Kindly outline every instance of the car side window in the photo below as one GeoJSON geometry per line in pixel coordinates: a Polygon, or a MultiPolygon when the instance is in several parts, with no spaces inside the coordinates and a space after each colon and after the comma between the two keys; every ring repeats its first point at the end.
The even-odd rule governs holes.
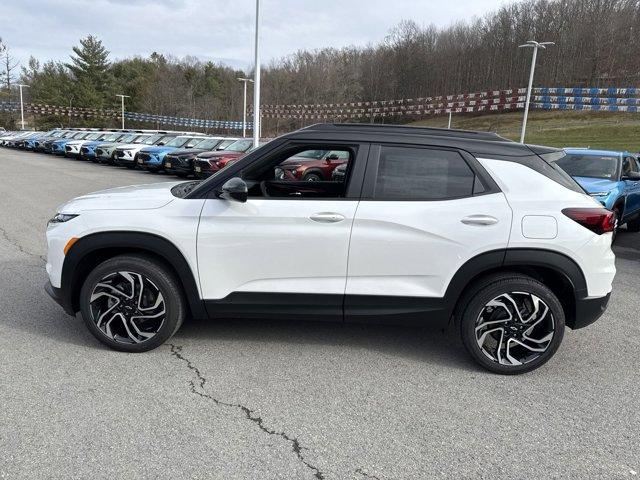
{"type": "Polygon", "coordinates": [[[300,147],[277,154],[270,162],[259,166],[256,170],[248,169],[242,175],[249,187],[249,198],[341,198],[345,196],[348,177],[355,155],[355,149],[348,148],[340,149],[315,146],[311,148],[304,148],[300,147]]]}
{"type": "Polygon", "coordinates": [[[635,158],[631,157],[626,157],[625,160],[627,160],[629,165],[628,170],[628,172],[640,172],[637,162],[635,158]]]}
{"type": "Polygon", "coordinates": [[[485,190],[481,182],[460,154],[454,151],[412,147],[381,146],[374,192],[374,199],[393,200],[439,200],[466,197],[471,196],[475,193],[481,193],[485,190]]]}

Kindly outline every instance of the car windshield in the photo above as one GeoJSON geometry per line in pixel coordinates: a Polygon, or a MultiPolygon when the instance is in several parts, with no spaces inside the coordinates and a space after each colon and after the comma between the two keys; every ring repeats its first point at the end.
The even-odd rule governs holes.
{"type": "Polygon", "coordinates": [[[114,133],[108,135],[103,138],[104,141],[109,141],[109,142],[118,140],[118,139],[124,135],[118,133],[114,133]]]}
{"type": "Polygon", "coordinates": [[[181,147],[187,143],[192,138],[188,137],[177,137],[165,144],[165,146],[172,147],[181,147]]]}
{"type": "Polygon", "coordinates": [[[135,134],[127,134],[123,136],[118,140],[118,141],[122,143],[130,143],[134,141],[137,135],[135,134]]]}
{"type": "Polygon", "coordinates": [[[202,137],[195,137],[197,138],[193,138],[187,142],[184,146],[188,148],[191,148],[195,146],[201,142],[203,140],[202,137]]]}
{"type": "Polygon", "coordinates": [[[152,135],[145,139],[142,143],[148,145],[153,145],[164,135],[160,134],[154,134],[156,135],[152,135]]]}
{"type": "Polygon", "coordinates": [[[321,159],[328,152],[325,150],[307,150],[295,155],[296,158],[321,159]]]}
{"type": "Polygon", "coordinates": [[[221,143],[221,139],[217,138],[210,138],[202,140],[195,145],[196,148],[201,149],[209,150],[214,149],[217,145],[221,143]]]}
{"type": "Polygon", "coordinates": [[[142,144],[149,136],[148,134],[143,134],[145,135],[140,135],[136,137],[135,138],[132,143],[142,144]]]}
{"type": "Polygon", "coordinates": [[[574,177],[585,177],[611,180],[615,180],[617,175],[618,158],[614,156],[588,155],[579,154],[568,154],[556,162],[565,172],[574,177]]]}
{"type": "Polygon", "coordinates": [[[95,140],[99,138],[104,134],[101,133],[93,133],[95,134],[91,134],[86,137],[87,140],[95,140]]]}
{"type": "Polygon", "coordinates": [[[238,140],[232,139],[225,139],[227,140],[223,140],[217,145],[216,149],[219,150],[224,150],[230,145],[236,142],[238,140]]]}
{"type": "Polygon", "coordinates": [[[156,141],[155,145],[166,145],[167,143],[168,142],[176,137],[176,135],[165,135],[156,141]]]}
{"type": "Polygon", "coordinates": [[[229,145],[226,149],[227,151],[238,152],[245,152],[250,148],[251,148],[253,144],[253,140],[239,140],[229,145]]]}

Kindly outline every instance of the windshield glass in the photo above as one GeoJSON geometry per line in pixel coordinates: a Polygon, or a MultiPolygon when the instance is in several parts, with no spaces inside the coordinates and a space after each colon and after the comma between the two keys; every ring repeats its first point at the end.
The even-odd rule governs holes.
{"type": "Polygon", "coordinates": [[[142,143],[150,136],[147,134],[143,134],[145,135],[139,135],[130,143],[142,143]]]}
{"type": "Polygon", "coordinates": [[[134,141],[137,135],[135,134],[127,134],[123,136],[118,140],[118,141],[122,143],[130,143],[134,141]]]}
{"type": "Polygon", "coordinates": [[[111,133],[113,134],[109,134],[102,139],[105,141],[114,141],[124,135],[117,133],[111,133]]]}
{"type": "Polygon", "coordinates": [[[221,143],[221,139],[217,138],[208,138],[210,139],[206,139],[202,140],[195,145],[196,148],[201,149],[209,150],[214,149],[217,145],[221,143]]]}
{"type": "Polygon", "coordinates": [[[190,137],[177,137],[165,144],[165,146],[172,147],[181,147],[187,143],[190,139],[190,137]]]}
{"type": "Polygon", "coordinates": [[[100,133],[93,133],[95,134],[91,134],[86,137],[84,137],[88,140],[95,140],[101,137],[103,135],[100,133]]]}
{"type": "Polygon", "coordinates": [[[227,140],[222,140],[216,148],[218,150],[224,150],[230,145],[236,142],[238,140],[232,139],[225,139],[227,140]]]}
{"type": "Polygon", "coordinates": [[[240,152],[245,152],[250,148],[251,148],[253,144],[253,140],[239,140],[229,145],[226,149],[227,151],[240,152]]]}
{"type": "Polygon", "coordinates": [[[161,137],[162,139],[162,134],[155,134],[146,138],[142,143],[148,145],[154,145],[161,137]]]}
{"type": "Polygon", "coordinates": [[[327,152],[326,150],[308,150],[299,153],[295,155],[295,159],[296,158],[321,159],[327,152]]]}
{"type": "Polygon", "coordinates": [[[584,177],[605,179],[616,181],[617,173],[618,158],[613,156],[588,155],[574,154],[568,154],[556,162],[565,172],[574,177],[584,177]]]}
{"type": "Polygon", "coordinates": [[[202,141],[202,137],[197,137],[199,138],[194,138],[188,141],[184,146],[188,148],[191,148],[195,146],[202,141]]]}

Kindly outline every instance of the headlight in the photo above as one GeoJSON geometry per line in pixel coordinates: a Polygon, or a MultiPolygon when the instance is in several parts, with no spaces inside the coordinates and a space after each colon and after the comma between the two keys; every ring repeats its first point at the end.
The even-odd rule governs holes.
{"type": "Polygon", "coordinates": [[[590,193],[589,195],[593,197],[602,197],[607,196],[612,192],[610,191],[606,191],[604,192],[600,192],[590,193]]]}
{"type": "Polygon", "coordinates": [[[78,216],[77,214],[67,214],[57,213],[54,217],[49,220],[48,224],[53,224],[64,223],[78,216]]]}

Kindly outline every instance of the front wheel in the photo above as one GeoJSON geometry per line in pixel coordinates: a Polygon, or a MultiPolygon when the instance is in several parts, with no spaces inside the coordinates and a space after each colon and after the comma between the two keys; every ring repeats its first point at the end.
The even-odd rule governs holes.
{"type": "Polygon", "coordinates": [[[181,286],[175,275],[163,265],[149,257],[134,255],[122,255],[107,260],[99,265],[87,276],[80,294],[80,303],[83,319],[90,332],[101,342],[114,349],[127,352],[143,352],[156,348],[174,335],[184,320],[186,308],[181,286]]]}
{"type": "Polygon", "coordinates": [[[318,182],[323,180],[321,176],[319,174],[315,173],[310,173],[306,175],[303,178],[304,181],[313,182],[318,182]]]}
{"type": "Polygon", "coordinates": [[[459,322],[462,341],[466,349],[476,362],[492,372],[503,374],[516,374],[528,372],[541,366],[555,354],[563,338],[565,322],[565,315],[561,304],[552,291],[543,284],[528,276],[517,274],[503,274],[487,278],[474,286],[461,301],[459,312],[459,322]]]}

